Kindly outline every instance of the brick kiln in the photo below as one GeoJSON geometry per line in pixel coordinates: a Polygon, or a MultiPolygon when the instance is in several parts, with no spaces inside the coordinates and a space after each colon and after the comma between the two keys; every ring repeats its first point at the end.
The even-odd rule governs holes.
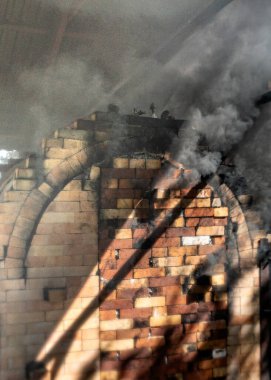
{"type": "MultiPolygon", "coordinates": [[[[86,120],[79,120],[68,127],[56,131],[54,136],[43,140],[41,157],[30,157],[20,162],[1,182],[0,222],[1,260],[0,302],[1,312],[1,380],[40,379],[78,380],[91,379],[111,380],[154,379],[202,380],[209,379],[260,379],[259,322],[259,269],[255,266],[258,240],[266,235],[255,225],[255,214],[246,207],[249,197],[245,194],[236,194],[218,174],[199,183],[188,181],[190,170],[181,170],[163,158],[178,130],[185,127],[181,121],[154,119],[96,113],[86,120]],[[254,222],[251,229],[249,222],[252,217],[254,222]]],[[[224,172],[232,169],[223,166],[224,172]]]]}

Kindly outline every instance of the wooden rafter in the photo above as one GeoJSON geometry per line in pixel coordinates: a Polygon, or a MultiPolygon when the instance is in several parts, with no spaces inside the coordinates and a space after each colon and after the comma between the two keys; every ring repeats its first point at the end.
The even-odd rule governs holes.
{"type": "MultiPolygon", "coordinates": [[[[50,33],[47,29],[37,28],[38,27],[33,27],[26,25],[15,24],[7,23],[3,23],[5,24],[0,24],[0,31],[3,30],[7,30],[14,31],[20,33],[30,34],[43,35],[49,35],[50,33]]],[[[64,34],[65,38],[76,39],[88,40],[92,39],[92,38],[89,33],[68,31],[66,30],[64,34]]]]}
{"type": "Polygon", "coordinates": [[[86,0],[74,0],[70,11],[68,12],[62,13],[59,25],[55,34],[51,50],[48,57],[48,63],[50,64],[54,62],[60,50],[63,39],[68,25],[76,14],[77,14],[83,4],[86,0]]]}

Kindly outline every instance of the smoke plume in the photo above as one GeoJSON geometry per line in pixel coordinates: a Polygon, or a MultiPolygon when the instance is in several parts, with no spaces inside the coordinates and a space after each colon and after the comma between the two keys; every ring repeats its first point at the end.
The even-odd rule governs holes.
{"type": "MultiPolygon", "coordinates": [[[[214,1],[187,0],[183,1],[173,0],[166,3],[161,0],[112,0],[109,5],[105,0],[81,1],[81,10],[77,12],[69,27],[76,31],[82,24],[90,37],[81,44],[65,39],[55,60],[49,65],[45,56],[39,59],[30,67],[14,66],[14,74],[0,90],[0,123],[2,131],[13,136],[14,145],[9,149],[33,150],[41,136],[71,121],[96,109],[103,109],[110,101],[119,104],[122,113],[129,113],[135,107],[148,111],[151,101],[156,104],[158,115],[166,108],[177,118],[190,120],[187,136],[182,136],[174,142],[175,156],[186,165],[194,168],[197,177],[215,172],[221,161],[221,157],[237,144],[242,145],[245,132],[251,128],[259,113],[254,101],[266,90],[270,75],[271,34],[270,29],[271,5],[268,0],[234,0],[209,20],[200,18],[195,32],[189,28],[196,16],[203,14],[214,1]],[[197,152],[199,136],[204,137],[211,151],[197,152]],[[174,54],[167,55],[165,47],[171,51],[174,36],[174,54]]],[[[261,153],[261,163],[251,165],[252,156],[247,152],[254,149],[253,141],[244,148],[236,160],[237,167],[251,178],[251,190],[256,191],[264,183],[263,198],[269,197],[269,176],[270,148],[261,153]]],[[[72,0],[41,0],[42,6],[60,17],[60,11],[71,14],[75,11],[72,0]]],[[[257,149],[265,144],[268,124],[257,138],[257,149]]],[[[53,28],[50,16],[44,22],[48,28],[53,28]]]]}

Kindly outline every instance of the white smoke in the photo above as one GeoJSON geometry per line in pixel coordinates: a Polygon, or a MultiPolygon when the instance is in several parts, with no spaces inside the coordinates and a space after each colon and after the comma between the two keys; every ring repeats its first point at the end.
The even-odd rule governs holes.
{"type": "MultiPolygon", "coordinates": [[[[199,154],[196,149],[199,136],[187,138],[185,147],[180,141],[175,142],[174,150],[178,149],[179,159],[196,170],[198,176],[214,173],[223,155],[237,144],[241,144],[245,131],[250,128],[258,112],[254,105],[256,100],[266,89],[266,84],[270,78],[271,38],[270,28],[271,4],[266,0],[235,0],[221,11],[208,26],[198,26],[196,34],[184,41],[181,34],[175,55],[169,57],[155,54],[163,46],[170,45],[172,36],[213,1],[188,0],[181,2],[174,0],[166,3],[161,0],[136,1],[128,0],[112,0],[109,5],[106,0],[81,1],[82,6],[68,28],[76,31],[82,24],[91,38],[80,44],[65,38],[62,43],[58,57],[50,67],[45,61],[28,69],[19,70],[9,86],[0,88],[0,125],[3,131],[11,131],[15,135],[21,132],[21,140],[30,150],[35,145],[29,146],[32,138],[34,143],[52,130],[97,108],[103,109],[108,102],[119,103],[122,112],[131,112],[135,106],[147,111],[151,102],[156,103],[158,115],[167,107],[176,118],[190,119],[190,128],[204,136],[211,150],[199,154]],[[125,84],[123,91],[113,91],[125,84]]],[[[74,12],[73,1],[42,0],[43,8],[50,7],[60,18],[60,11],[74,12]]],[[[242,159],[242,168],[251,167],[246,155],[242,159]]],[[[51,18],[47,22],[51,28],[51,18]]]]}

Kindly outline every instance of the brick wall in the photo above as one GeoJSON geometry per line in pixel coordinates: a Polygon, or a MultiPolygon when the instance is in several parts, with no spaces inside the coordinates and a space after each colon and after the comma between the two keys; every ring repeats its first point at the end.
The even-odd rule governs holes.
{"type": "MultiPolygon", "coordinates": [[[[193,185],[189,170],[183,172],[168,163],[161,165],[160,155],[143,155],[131,158],[118,157],[101,169],[90,165],[96,156],[92,151],[99,150],[103,153],[111,129],[100,130],[102,123],[85,121],[76,124],[77,130],[67,128],[56,132],[54,137],[43,141],[44,156],[40,160],[26,159],[1,186],[0,217],[0,262],[1,380],[23,380],[27,364],[33,379],[51,380],[120,379],[198,379],[259,380],[259,274],[256,266],[257,244],[266,235],[256,224],[257,215],[247,209],[244,200],[218,181],[193,185]],[[35,173],[35,165],[40,170],[38,178],[35,173]]],[[[132,125],[133,134],[142,136],[142,126],[132,125]]]]}
{"type": "MultiPolygon", "coordinates": [[[[73,180],[59,193],[46,209],[36,228],[36,232],[32,239],[25,265],[25,272],[26,280],[9,278],[1,281],[2,301],[7,301],[1,304],[1,336],[2,340],[1,359],[1,379],[25,379],[25,365],[34,361],[46,361],[46,376],[41,378],[48,379],[54,378],[65,380],[76,378],[86,364],[94,360],[95,364],[99,358],[98,352],[99,344],[99,309],[94,301],[99,292],[99,282],[97,274],[98,251],[97,246],[98,239],[97,194],[93,189],[96,182],[84,177],[73,180]],[[51,369],[57,359],[60,367],[57,374],[53,378],[51,369]],[[87,309],[87,315],[77,324],[78,319],[87,309]]],[[[9,269],[2,269],[3,276],[9,269]]]]}
{"type": "Polygon", "coordinates": [[[208,379],[225,377],[227,360],[226,356],[228,311],[225,266],[225,227],[228,223],[228,207],[222,207],[217,194],[209,185],[181,188],[179,181],[182,173],[171,167],[160,169],[161,164],[160,160],[146,159],[114,159],[114,169],[102,169],[102,177],[99,241],[99,262],[101,291],[106,285],[111,290],[105,299],[101,300],[100,317],[101,374],[103,379],[149,379],[153,376],[158,379],[174,378],[179,379],[208,379]],[[123,270],[123,277],[119,278],[118,273],[123,270]]]}

